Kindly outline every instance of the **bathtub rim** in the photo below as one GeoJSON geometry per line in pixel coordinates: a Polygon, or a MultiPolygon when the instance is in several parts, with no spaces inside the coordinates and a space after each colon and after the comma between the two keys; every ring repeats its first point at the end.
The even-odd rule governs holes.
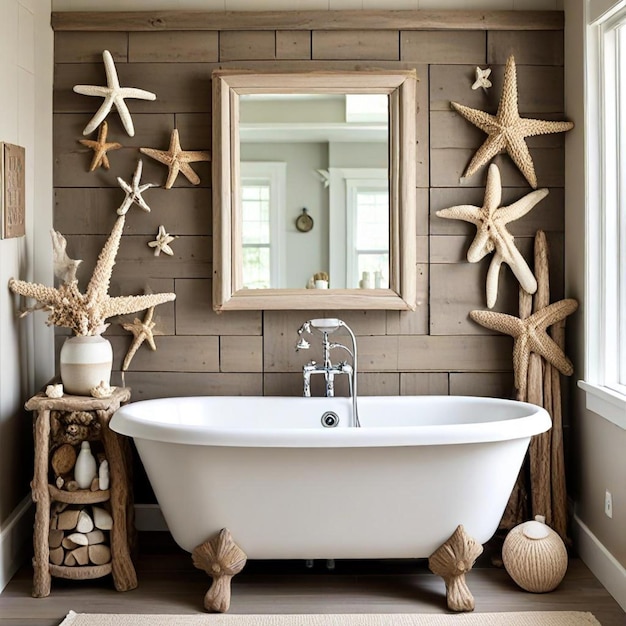
{"type": "Polygon", "coordinates": [[[324,401],[349,402],[349,398],[305,398],[294,396],[182,396],[135,401],[120,407],[114,414],[109,425],[115,432],[137,439],[151,440],[174,444],[237,447],[320,448],[423,446],[428,445],[447,445],[495,442],[513,439],[528,438],[551,429],[552,421],[546,410],[534,404],[509,399],[467,396],[363,396],[358,403],[367,402],[367,398],[386,400],[396,397],[405,399],[416,398],[418,403],[439,402],[466,402],[471,404],[506,405],[526,409],[523,416],[501,420],[456,424],[421,425],[414,426],[368,427],[366,423],[360,428],[244,428],[202,427],[198,425],[144,420],[137,417],[137,411],[149,407],[151,403],[182,401],[189,402],[214,398],[224,400],[228,398],[268,399],[287,398],[307,402],[311,400],[324,401]]]}

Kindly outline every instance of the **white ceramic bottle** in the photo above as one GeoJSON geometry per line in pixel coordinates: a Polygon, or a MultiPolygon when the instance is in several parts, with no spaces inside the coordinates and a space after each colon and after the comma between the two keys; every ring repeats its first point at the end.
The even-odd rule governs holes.
{"type": "Polygon", "coordinates": [[[98,472],[99,480],[99,487],[101,490],[105,490],[109,489],[110,482],[109,465],[106,459],[101,462],[98,472]]]}
{"type": "Polygon", "coordinates": [[[74,477],[80,489],[87,489],[91,487],[92,482],[96,475],[96,461],[91,451],[89,442],[83,441],[81,444],[81,448],[75,464],[74,473],[74,477]]]}

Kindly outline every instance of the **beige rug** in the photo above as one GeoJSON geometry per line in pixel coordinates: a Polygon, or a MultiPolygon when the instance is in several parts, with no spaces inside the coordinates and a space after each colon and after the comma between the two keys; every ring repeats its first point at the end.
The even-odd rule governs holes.
{"type": "Polygon", "coordinates": [[[566,611],[452,614],[349,614],[315,615],[226,615],[216,614],[168,615],[76,614],[72,610],[60,626],[601,626],[591,613],[566,611]]]}

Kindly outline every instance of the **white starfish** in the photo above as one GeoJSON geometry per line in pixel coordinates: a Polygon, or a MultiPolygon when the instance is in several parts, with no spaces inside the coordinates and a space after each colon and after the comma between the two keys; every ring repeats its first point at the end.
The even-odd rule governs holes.
{"type": "Polygon", "coordinates": [[[118,215],[125,215],[133,203],[137,204],[140,208],[147,212],[152,211],[141,195],[148,189],[157,185],[150,183],[139,185],[142,171],[142,161],[139,160],[130,185],[124,181],[121,177],[117,177],[118,184],[125,191],[126,195],[122,204],[117,210],[118,215]]]}
{"type": "Polygon", "coordinates": [[[479,261],[486,255],[495,250],[487,275],[486,293],[488,307],[492,308],[497,300],[498,280],[500,267],[503,262],[507,263],[525,291],[533,295],[537,289],[537,282],[531,270],[515,245],[513,236],[508,232],[506,225],[528,213],[538,202],[548,195],[548,189],[539,189],[528,194],[509,206],[500,207],[502,192],[500,172],[496,164],[490,164],[488,172],[483,206],[461,205],[436,211],[436,215],[443,218],[464,220],[477,226],[477,233],[467,253],[467,260],[472,263],[479,261]]]}
{"type": "Polygon", "coordinates": [[[87,135],[94,131],[106,117],[114,105],[117,109],[125,129],[129,136],[134,136],[134,128],[130,113],[123,98],[133,98],[152,101],[156,99],[156,94],[142,89],[127,87],[120,87],[119,80],[112,56],[108,50],[103,50],[103,57],[107,80],[107,86],[77,85],[73,87],[73,91],[83,95],[103,97],[104,101],[83,131],[83,135],[87,135]]]}
{"type": "Polygon", "coordinates": [[[475,72],[476,76],[476,80],[472,85],[472,90],[475,90],[481,88],[485,91],[492,86],[491,82],[488,78],[491,73],[491,68],[482,69],[477,66],[475,72]]]}
{"type": "Polygon", "coordinates": [[[176,238],[167,233],[164,226],[160,224],[156,240],[149,242],[148,245],[154,249],[154,255],[159,256],[161,251],[171,256],[175,254],[169,245],[176,238]]]}

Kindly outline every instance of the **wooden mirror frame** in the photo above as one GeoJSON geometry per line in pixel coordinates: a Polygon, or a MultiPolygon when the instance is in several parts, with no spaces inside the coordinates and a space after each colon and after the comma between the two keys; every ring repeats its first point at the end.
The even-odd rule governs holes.
{"type": "Polygon", "coordinates": [[[286,72],[264,73],[235,70],[217,70],[212,73],[213,115],[212,133],[213,265],[213,307],[216,311],[231,310],[320,310],[359,309],[414,310],[416,302],[416,70],[324,72],[286,72]],[[239,146],[239,95],[259,93],[376,93],[389,95],[389,152],[390,248],[389,289],[243,289],[242,281],[241,217],[239,207],[240,169],[239,146]]]}

